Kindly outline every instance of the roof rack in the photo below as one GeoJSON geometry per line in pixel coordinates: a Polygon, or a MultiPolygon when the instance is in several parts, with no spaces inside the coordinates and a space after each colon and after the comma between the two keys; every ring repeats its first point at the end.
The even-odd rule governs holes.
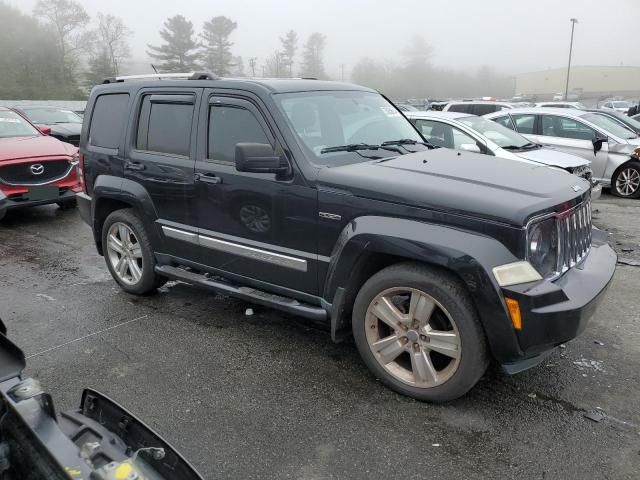
{"type": "Polygon", "coordinates": [[[154,79],[158,80],[169,79],[203,80],[217,80],[220,78],[208,72],[189,72],[187,73],[180,73],[148,74],[124,76],[112,77],[108,78],[103,81],[103,84],[107,84],[135,80],[143,80],[154,79]]]}

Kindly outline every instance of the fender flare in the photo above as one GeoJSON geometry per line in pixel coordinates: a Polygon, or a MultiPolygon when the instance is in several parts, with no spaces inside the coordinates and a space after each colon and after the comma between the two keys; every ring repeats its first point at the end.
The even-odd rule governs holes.
{"type": "MultiPolygon", "coordinates": [[[[500,289],[491,273],[492,267],[520,260],[501,243],[492,237],[456,228],[406,219],[372,216],[364,216],[352,220],[342,231],[332,253],[323,295],[326,300],[332,299],[332,334],[351,325],[351,319],[344,314],[351,307],[345,304],[350,279],[376,254],[384,254],[410,261],[415,261],[439,267],[450,271],[465,285],[476,308],[494,358],[501,362],[505,362],[522,354],[515,332],[508,317],[500,289]]],[[[356,292],[351,292],[354,299],[356,292]]]]}

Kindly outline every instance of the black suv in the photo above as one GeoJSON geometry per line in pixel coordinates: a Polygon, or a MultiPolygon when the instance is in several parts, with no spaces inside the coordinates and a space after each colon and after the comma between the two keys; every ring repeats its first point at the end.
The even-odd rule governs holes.
{"type": "Polygon", "coordinates": [[[375,91],[354,85],[312,80],[217,79],[207,73],[183,79],[115,79],[93,89],[88,102],[80,142],[84,192],[79,195],[81,215],[93,230],[96,244],[115,280],[127,293],[146,294],[172,278],[329,324],[334,341],[351,332],[364,361],[377,377],[396,391],[424,400],[444,401],[463,395],[478,381],[493,358],[512,374],[539,363],[551,349],[581,333],[614,272],[616,259],[604,233],[592,228],[589,183],[563,171],[466,152],[432,148],[389,101],[375,91]]]}

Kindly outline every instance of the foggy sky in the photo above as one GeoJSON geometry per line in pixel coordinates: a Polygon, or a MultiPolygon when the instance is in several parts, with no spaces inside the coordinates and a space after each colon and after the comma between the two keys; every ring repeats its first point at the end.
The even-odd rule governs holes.
{"type": "MultiPolygon", "coordinates": [[[[249,0],[79,0],[92,17],[99,11],[121,17],[134,34],[130,41],[135,61],[149,61],[144,49],[147,43],[160,44],[159,30],[167,17],[180,13],[192,21],[197,33],[204,21],[218,15],[227,15],[239,24],[232,36],[234,55],[241,55],[246,63],[250,57],[258,57],[258,66],[280,46],[278,38],[290,29],[297,30],[302,42],[310,33],[317,31],[327,35],[325,66],[329,75],[338,78],[341,64],[345,64],[347,79],[352,66],[365,55],[375,59],[400,59],[404,48],[412,34],[421,34],[433,48],[431,62],[435,65],[460,69],[473,69],[487,64],[503,74],[566,66],[570,32],[569,18],[577,17],[573,59],[573,65],[640,65],[640,50],[637,39],[640,32],[640,0],[423,0],[249,0]]],[[[6,0],[10,4],[30,13],[37,0],[6,0]]]]}

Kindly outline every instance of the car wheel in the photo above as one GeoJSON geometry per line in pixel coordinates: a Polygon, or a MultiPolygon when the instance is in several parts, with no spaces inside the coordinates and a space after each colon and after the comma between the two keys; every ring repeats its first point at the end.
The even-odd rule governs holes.
{"type": "Polygon", "coordinates": [[[77,204],[77,200],[74,198],[70,199],[68,199],[63,201],[57,202],[58,207],[63,210],[66,210],[76,208],[77,204]]]}
{"type": "Polygon", "coordinates": [[[617,170],[611,182],[612,185],[611,192],[617,196],[625,198],[636,198],[640,197],[640,162],[631,162],[626,164],[625,164],[617,170]]]}
{"type": "Polygon", "coordinates": [[[140,295],[151,293],[168,280],[164,277],[160,276],[154,271],[156,263],[151,244],[142,222],[132,209],[116,210],[110,214],[105,221],[102,230],[102,242],[105,259],[110,273],[123,290],[129,293],[140,295]]]}
{"type": "Polygon", "coordinates": [[[383,383],[398,392],[420,400],[439,402],[450,401],[463,395],[477,383],[488,367],[488,356],[485,337],[474,308],[464,287],[456,278],[444,271],[416,264],[399,264],[387,268],[372,276],[359,291],[354,304],[352,323],[354,338],[359,351],[366,365],[383,383]]]}

